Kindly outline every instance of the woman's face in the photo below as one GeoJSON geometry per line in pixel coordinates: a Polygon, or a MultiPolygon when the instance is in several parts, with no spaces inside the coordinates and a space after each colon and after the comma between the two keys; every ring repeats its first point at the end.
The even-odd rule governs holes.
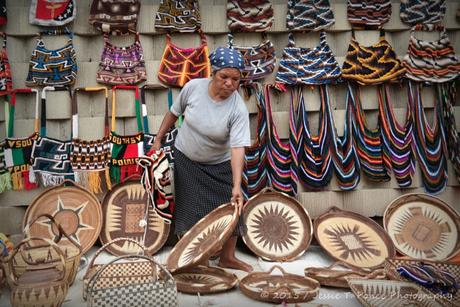
{"type": "Polygon", "coordinates": [[[234,91],[238,89],[240,83],[241,75],[239,70],[235,68],[223,68],[214,73],[213,81],[213,85],[217,93],[222,97],[229,97],[234,91]]]}

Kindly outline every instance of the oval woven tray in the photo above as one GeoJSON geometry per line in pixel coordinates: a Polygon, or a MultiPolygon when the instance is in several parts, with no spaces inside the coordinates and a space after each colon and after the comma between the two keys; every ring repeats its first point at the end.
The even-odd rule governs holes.
{"type": "Polygon", "coordinates": [[[342,210],[336,207],[332,208],[314,220],[314,231],[316,239],[326,252],[334,258],[338,260],[346,263],[353,267],[360,268],[369,268],[369,269],[381,267],[387,257],[391,257],[395,255],[395,249],[391,240],[382,227],[371,219],[353,212],[342,210]]]}
{"type": "Polygon", "coordinates": [[[319,292],[320,284],[316,280],[306,277],[298,275],[286,273],[280,266],[274,266],[267,272],[258,272],[250,273],[241,280],[239,286],[242,292],[251,299],[268,302],[276,303],[280,303],[284,302],[289,303],[297,303],[310,301],[316,297],[319,292]],[[274,268],[280,270],[282,274],[280,275],[273,275],[274,268]]]}
{"type": "Polygon", "coordinates": [[[460,215],[448,205],[440,199],[426,194],[407,194],[399,197],[392,202],[386,209],[384,213],[384,226],[398,251],[403,254],[411,258],[438,261],[450,259],[460,250],[460,215]]]}
{"type": "Polygon", "coordinates": [[[224,270],[216,267],[197,266],[186,270],[186,271],[173,274],[174,280],[175,278],[177,288],[179,292],[194,294],[198,293],[202,294],[206,294],[222,292],[232,289],[238,284],[238,279],[235,275],[224,270]]]}
{"type": "MultiPolygon", "coordinates": [[[[101,230],[102,224],[102,212],[100,204],[95,195],[82,187],[70,181],[66,181],[63,183],[69,183],[73,186],[66,186],[62,185],[50,188],[46,190],[34,199],[27,209],[23,221],[23,228],[38,216],[42,214],[49,214],[61,225],[65,232],[81,246],[83,254],[91,248],[97,239],[101,230]]],[[[34,223],[29,230],[29,236],[56,240],[59,235],[59,231],[48,221],[34,223]]],[[[62,245],[74,245],[63,237],[62,245]]]]}
{"type": "MultiPolygon", "coordinates": [[[[160,249],[164,244],[168,237],[170,229],[170,224],[165,223],[155,212],[151,205],[148,209],[148,218],[145,218],[147,199],[147,194],[142,184],[138,181],[132,180],[117,185],[105,195],[103,202],[103,211],[104,221],[100,237],[102,244],[105,244],[117,238],[129,238],[137,240],[145,245],[145,249],[146,255],[152,255],[160,249]],[[140,225],[140,221],[146,221],[147,225],[147,230],[144,236],[145,227],[140,225]],[[142,238],[145,238],[143,243],[142,238]]],[[[137,245],[129,243],[129,241],[123,241],[118,244],[110,245],[106,250],[116,256],[127,254],[137,253],[139,249],[137,245]]]]}
{"type": "Polygon", "coordinates": [[[269,189],[265,189],[249,199],[244,208],[243,217],[247,230],[243,236],[243,240],[250,250],[262,258],[271,261],[288,261],[293,260],[301,255],[309,247],[312,237],[312,223],[308,214],[301,204],[294,198],[281,193],[269,189]]]}
{"type": "Polygon", "coordinates": [[[220,250],[223,245],[232,233],[237,223],[238,213],[235,205],[228,203],[222,205],[215,209],[203,218],[188,231],[176,244],[169,255],[167,261],[167,267],[170,272],[173,272],[190,268],[207,260],[215,253],[220,250]]]}

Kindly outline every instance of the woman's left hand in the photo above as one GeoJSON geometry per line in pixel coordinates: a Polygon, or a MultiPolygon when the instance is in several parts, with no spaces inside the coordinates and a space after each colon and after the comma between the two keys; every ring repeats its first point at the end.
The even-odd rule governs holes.
{"type": "Polygon", "coordinates": [[[236,205],[238,208],[238,214],[241,215],[244,201],[243,195],[240,187],[239,186],[237,187],[233,187],[232,192],[231,202],[236,204],[236,205]]]}

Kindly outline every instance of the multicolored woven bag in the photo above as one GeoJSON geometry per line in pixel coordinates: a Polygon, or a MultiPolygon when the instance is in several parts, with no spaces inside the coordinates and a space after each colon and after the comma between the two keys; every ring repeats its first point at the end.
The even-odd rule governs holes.
{"type": "Polygon", "coordinates": [[[411,26],[414,26],[418,24],[437,24],[442,23],[444,16],[446,12],[446,5],[445,0],[401,0],[400,9],[400,17],[402,22],[411,26]]]}
{"type": "Polygon", "coordinates": [[[228,27],[231,32],[264,32],[270,29],[274,20],[273,8],[269,0],[227,0],[227,15],[228,27]]]}
{"type": "Polygon", "coordinates": [[[196,48],[182,48],[175,45],[171,42],[171,36],[166,33],[166,46],[163,53],[158,73],[158,79],[166,85],[176,87],[182,87],[189,81],[196,78],[208,78],[211,74],[211,67],[209,57],[209,51],[206,38],[203,32],[199,31],[201,38],[201,45],[196,48]]]}
{"type": "Polygon", "coordinates": [[[347,16],[349,21],[353,28],[376,29],[380,28],[386,23],[390,20],[392,9],[391,0],[347,0],[347,16]]]}
{"type": "Polygon", "coordinates": [[[12,82],[11,71],[7,53],[7,37],[6,33],[0,31],[0,35],[3,39],[3,43],[2,47],[0,51],[0,96],[8,94],[12,89],[12,82]]]}
{"type": "MultiPolygon", "coordinates": [[[[146,90],[164,89],[165,87],[161,86],[151,85],[145,85],[141,87],[142,114],[143,118],[144,144],[145,151],[146,155],[153,155],[155,152],[151,152],[151,148],[155,140],[156,135],[150,133],[149,123],[147,109],[146,96],[145,94],[146,90]]],[[[174,166],[174,160],[173,156],[174,150],[174,143],[178,132],[178,128],[173,125],[170,129],[165,135],[161,147],[165,154],[169,162],[170,166],[174,166]]],[[[170,109],[173,103],[172,92],[171,88],[168,88],[168,109],[170,109]]],[[[181,117],[179,121],[181,121],[181,117]]]]}
{"type": "Polygon", "coordinates": [[[198,0],[161,0],[159,8],[155,15],[155,30],[160,31],[195,32],[201,28],[201,19],[198,0]]]}
{"type": "Polygon", "coordinates": [[[1,140],[0,145],[0,193],[7,191],[12,189],[11,179],[10,172],[7,170],[5,162],[4,149],[5,142],[1,140]]]}
{"type": "Polygon", "coordinates": [[[6,0],[0,0],[0,25],[5,25],[7,22],[7,13],[6,0]]]}
{"type": "Polygon", "coordinates": [[[228,47],[236,49],[243,55],[244,61],[244,70],[241,71],[241,84],[246,87],[254,81],[260,80],[271,74],[275,67],[276,62],[275,49],[271,41],[267,37],[265,33],[263,35],[263,41],[259,45],[250,47],[236,46],[234,45],[233,36],[230,32],[228,35],[228,47]]]}
{"type": "Polygon", "coordinates": [[[47,85],[54,86],[74,85],[77,74],[77,69],[76,54],[73,45],[73,33],[66,29],[60,29],[58,30],[48,30],[40,32],[35,49],[33,50],[29,66],[29,72],[26,81],[26,86],[43,86],[47,85]],[[66,45],[61,48],[53,50],[47,49],[42,39],[42,35],[68,35],[69,39],[66,45]]]}
{"type": "Polygon", "coordinates": [[[412,28],[409,43],[408,51],[403,60],[403,64],[406,69],[406,78],[416,81],[426,82],[441,83],[456,79],[460,74],[460,63],[451,44],[448,36],[444,27],[440,26],[426,25],[418,25],[412,28]],[[416,38],[414,32],[418,30],[425,30],[429,31],[440,30],[440,39],[433,41],[425,41],[416,38]]]}
{"type": "Polygon", "coordinates": [[[40,99],[38,90],[27,88],[13,90],[11,94],[9,113],[9,119],[7,137],[5,140],[4,150],[5,156],[5,164],[11,176],[13,190],[28,190],[37,188],[37,184],[30,181],[31,161],[31,155],[34,142],[38,139],[39,125],[39,119],[38,115],[39,109],[40,99]],[[17,93],[24,94],[34,94],[36,98],[35,105],[35,116],[34,131],[30,136],[26,137],[14,138],[14,124],[17,93]]]}
{"type": "Polygon", "coordinates": [[[131,31],[136,31],[138,18],[141,6],[140,1],[136,0],[93,0],[90,10],[89,23],[99,30],[103,32],[118,34],[125,34],[131,31]]]}
{"type": "Polygon", "coordinates": [[[147,79],[147,75],[144,58],[143,57],[143,50],[140,42],[138,32],[135,36],[135,41],[132,45],[125,47],[119,47],[114,45],[110,42],[108,34],[104,33],[104,46],[100,61],[96,79],[99,83],[111,85],[136,84],[144,81],[147,79]]]}
{"type": "Polygon", "coordinates": [[[363,46],[356,40],[354,31],[352,29],[352,37],[342,69],[342,78],[349,81],[353,81],[363,85],[373,85],[385,82],[399,81],[405,73],[405,69],[389,42],[385,38],[385,32],[380,29],[380,39],[376,44],[369,46],[363,46]]]}
{"type": "Polygon", "coordinates": [[[282,88],[286,85],[294,86],[298,84],[315,85],[335,83],[341,74],[340,68],[336,60],[332,51],[326,41],[326,32],[320,31],[320,44],[314,49],[299,47],[295,46],[294,34],[290,33],[288,37],[289,41],[287,47],[283,49],[283,53],[276,76],[276,82],[277,86],[282,88]]]}
{"type": "Polygon", "coordinates": [[[32,0],[29,13],[29,23],[42,26],[61,26],[71,22],[75,19],[77,10],[75,0],[32,0]]]}
{"type": "Polygon", "coordinates": [[[117,184],[125,181],[129,177],[135,175],[140,175],[142,170],[137,165],[139,157],[144,155],[144,137],[141,114],[141,109],[139,93],[139,88],[136,86],[117,85],[113,87],[112,102],[111,133],[110,131],[111,153],[110,178],[112,183],[117,184]],[[135,90],[135,105],[138,133],[126,136],[117,134],[116,131],[116,90],[135,90]]]}
{"type": "Polygon", "coordinates": [[[109,128],[108,111],[108,89],[105,87],[87,87],[85,88],[76,88],[73,93],[72,108],[72,148],[70,157],[72,168],[75,174],[76,181],[94,193],[101,193],[103,178],[105,178],[105,182],[108,189],[111,190],[111,185],[109,173],[110,153],[109,128]],[[105,97],[104,126],[104,133],[102,139],[88,141],[79,138],[79,119],[77,97],[79,93],[84,92],[91,93],[104,91],[105,97]]]}
{"type": "MultiPolygon", "coordinates": [[[[58,87],[46,86],[48,87],[43,88],[41,96],[41,104],[40,133],[38,138],[34,143],[31,155],[33,172],[38,175],[42,185],[46,187],[59,185],[66,179],[74,180],[74,174],[70,160],[71,148],[71,139],[64,141],[52,138],[46,136],[46,99],[48,91],[64,91],[68,92],[71,101],[72,94],[71,90],[68,86],[58,87]]],[[[36,182],[36,180],[32,180],[31,181],[36,182]]]]}
{"type": "Polygon", "coordinates": [[[288,7],[287,12],[287,29],[291,31],[318,31],[331,26],[335,23],[334,15],[330,5],[329,0],[288,0],[287,3],[288,7]]]}

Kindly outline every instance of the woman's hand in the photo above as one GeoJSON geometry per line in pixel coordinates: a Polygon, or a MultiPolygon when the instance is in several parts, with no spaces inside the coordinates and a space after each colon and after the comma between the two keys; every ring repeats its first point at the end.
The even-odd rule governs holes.
{"type": "Polygon", "coordinates": [[[232,192],[231,202],[236,204],[236,205],[238,209],[238,215],[241,215],[244,202],[243,194],[242,193],[240,185],[235,187],[233,187],[232,192]]]}

